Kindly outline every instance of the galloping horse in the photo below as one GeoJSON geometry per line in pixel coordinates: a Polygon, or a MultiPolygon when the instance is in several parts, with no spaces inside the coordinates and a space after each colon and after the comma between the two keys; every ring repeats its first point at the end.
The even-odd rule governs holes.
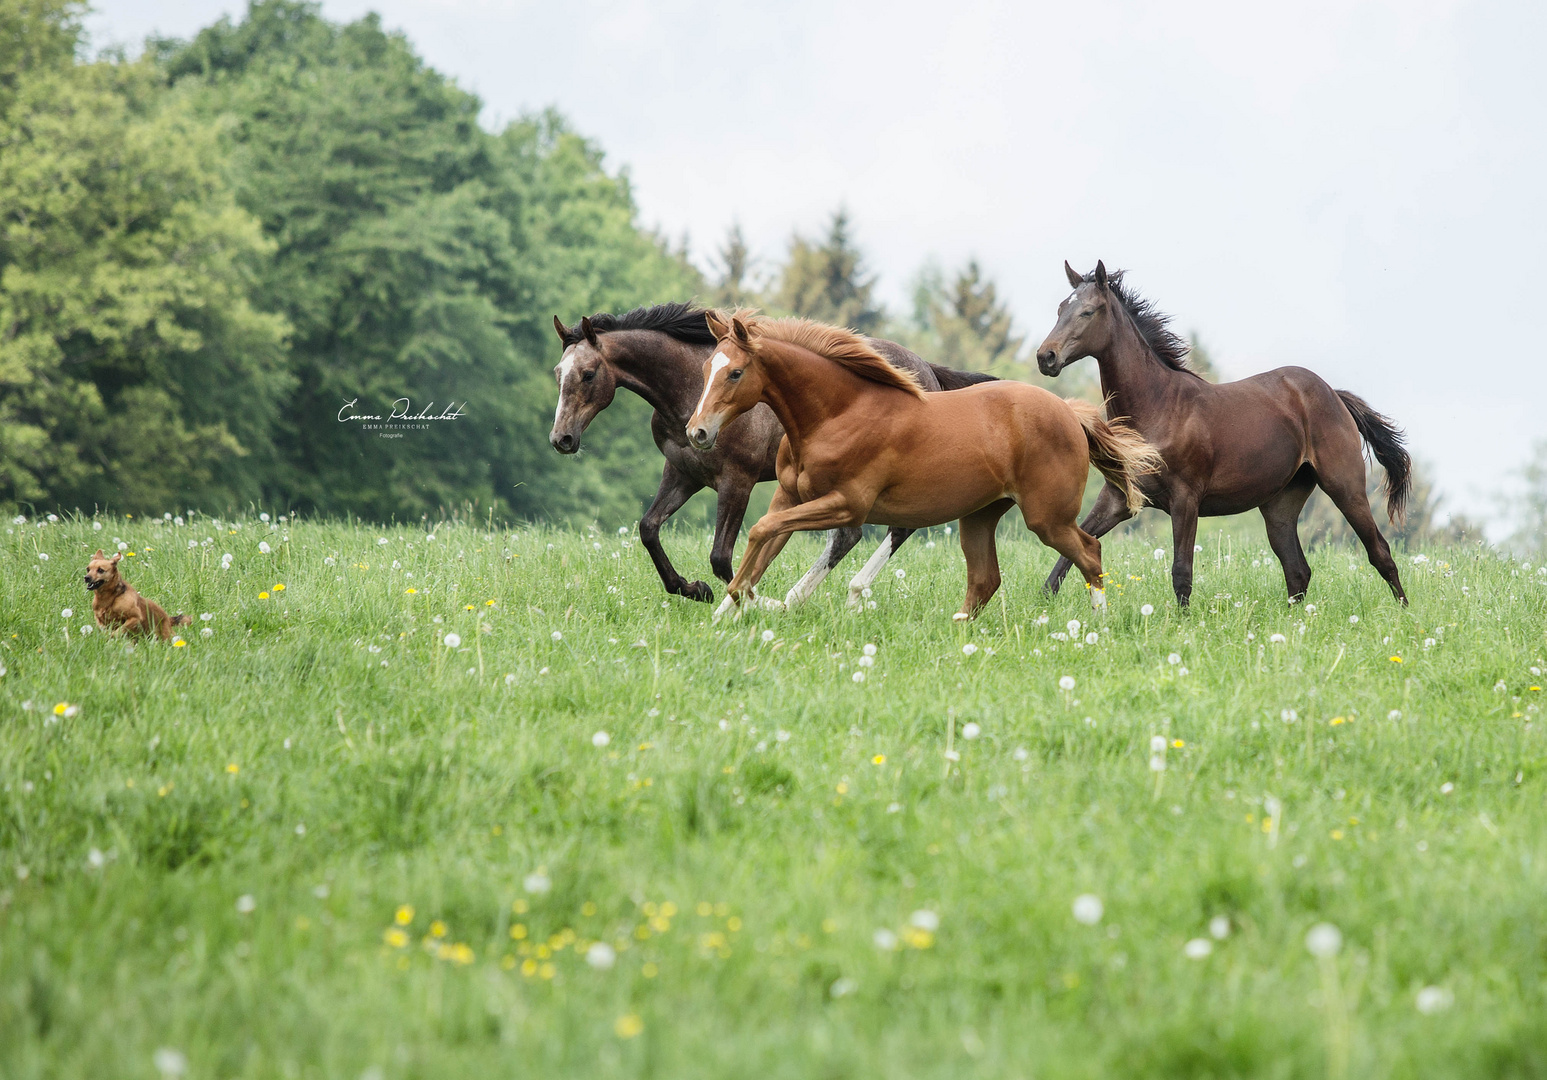
{"type": "Polygon", "coordinates": [[[699,449],[712,448],[725,425],[762,402],[771,407],[786,431],[778,456],[778,487],[768,513],[751,528],[744,558],[719,611],[743,600],[793,532],[847,527],[872,522],[917,529],[960,518],[960,541],[968,566],[968,590],[957,620],[975,616],[1001,584],[994,537],[996,523],[1015,504],[1035,535],[1080,567],[1098,610],[1106,605],[1099,542],[1075,525],[1090,463],[1126,492],[1134,509],[1143,503],[1137,479],[1158,466],[1158,455],[1134,431],[1102,419],[1096,407],[1017,382],[993,382],[941,394],[925,394],[912,375],[894,366],[853,332],[798,319],[771,319],[740,311],[728,317],[707,316],[718,343],[706,367],[704,392],[688,424],[688,438],[699,449]]]}
{"type": "MultiPolygon", "coordinates": [[[[1171,515],[1173,532],[1172,583],[1179,605],[1190,603],[1194,547],[1198,516],[1228,516],[1260,507],[1270,543],[1283,568],[1290,602],[1304,597],[1311,575],[1295,526],[1304,503],[1319,483],[1359,536],[1371,562],[1403,604],[1407,602],[1389,546],[1376,525],[1368,501],[1361,435],[1386,471],[1389,514],[1394,522],[1401,514],[1410,485],[1410,461],[1399,429],[1353,393],[1335,390],[1307,368],[1283,367],[1232,383],[1211,384],[1186,367],[1187,343],[1167,329],[1168,318],[1123,285],[1121,270],[1109,275],[1102,263],[1083,277],[1065,263],[1066,276],[1075,291],[1059,305],[1057,323],[1037,352],[1039,370],[1051,377],[1082,357],[1095,356],[1110,415],[1126,418],[1162,454],[1164,469],[1142,481],[1147,501],[1171,515]]],[[[1135,506],[1123,492],[1107,485],[1081,526],[1098,538],[1135,513],[1135,506]]],[[[1045,586],[1055,593],[1070,565],[1061,559],[1045,586]]]]}
{"type": "MultiPolygon", "coordinates": [[[[708,602],[713,600],[713,589],[703,581],[688,582],[673,567],[659,541],[660,526],[705,486],[717,493],[716,527],[711,550],[711,569],[724,581],[732,579],[732,553],[754,484],[775,478],[775,460],[784,431],[766,405],[728,427],[714,450],[699,450],[689,444],[684,434],[686,421],[703,388],[703,364],[715,342],[702,309],[676,303],[636,309],[621,316],[598,313],[568,328],[555,315],[554,326],[564,349],[555,371],[560,393],[549,444],[562,455],[577,453],[585,427],[611,403],[619,386],[638,394],[652,406],[651,435],[666,460],[658,493],[639,524],[640,536],[668,593],[708,602]]],[[[957,371],[926,362],[895,342],[871,341],[895,365],[911,372],[926,390],[952,389],[994,379],[988,375],[957,371]]],[[[858,527],[835,530],[815,564],[786,597],[787,606],[803,601],[862,538],[858,527]]],[[[913,529],[894,528],[849,586],[849,603],[853,606],[913,529]]]]}

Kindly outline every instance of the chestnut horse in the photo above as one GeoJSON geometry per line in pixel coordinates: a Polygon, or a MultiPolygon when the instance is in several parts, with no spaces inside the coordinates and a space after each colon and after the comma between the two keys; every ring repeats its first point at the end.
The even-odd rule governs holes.
{"type": "MultiPolygon", "coordinates": [[[[564,353],[555,370],[560,392],[549,443],[559,454],[577,454],[586,428],[612,402],[618,387],[630,390],[652,405],[651,433],[666,462],[657,494],[639,523],[639,535],[668,593],[708,602],[714,597],[707,582],[685,580],[668,559],[659,537],[661,525],[703,487],[717,494],[716,522],[710,557],[712,571],[725,582],[732,578],[732,555],[752,490],[759,481],[775,480],[775,460],[783,432],[771,411],[762,406],[729,427],[714,450],[699,451],[685,437],[686,420],[703,390],[703,363],[716,343],[705,322],[705,311],[687,304],[671,303],[636,309],[620,316],[598,312],[570,328],[553,318],[564,353]]],[[[914,373],[925,390],[952,389],[995,378],[985,374],[959,371],[928,363],[895,342],[876,340],[871,344],[897,365],[914,373]]],[[[861,539],[860,529],[836,529],[816,562],[785,599],[786,606],[804,601],[861,539]]],[[[873,556],[849,584],[849,602],[852,607],[913,530],[891,529],[873,556]]]]}
{"type": "MultiPolygon", "coordinates": [[[[1039,370],[1051,377],[1082,357],[1095,356],[1110,414],[1126,418],[1161,454],[1165,467],[1142,482],[1147,501],[1171,515],[1173,535],[1172,583],[1179,605],[1188,605],[1192,589],[1194,547],[1198,516],[1227,516],[1260,507],[1271,547],[1282,565],[1291,603],[1305,596],[1311,575],[1297,532],[1297,517],[1318,483],[1357,532],[1371,562],[1403,605],[1407,602],[1389,546],[1376,525],[1367,497],[1361,435],[1387,473],[1388,509],[1393,522],[1401,515],[1410,484],[1410,461],[1399,429],[1353,393],[1334,390],[1311,370],[1287,366],[1232,383],[1211,384],[1185,366],[1189,345],[1165,327],[1169,319],[1123,285],[1121,270],[1109,275],[1101,262],[1092,273],[1082,276],[1064,263],[1073,293],[1060,304],[1057,323],[1037,352],[1039,370]]],[[[1098,538],[1136,512],[1131,498],[1109,485],[1102,490],[1082,527],[1098,538]]],[[[1061,559],[1045,586],[1055,593],[1070,565],[1061,559]]]]}
{"type": "Polygon", "coordinates": [[[707,320],[717,339],[715,353],[705,364],[705,390],[688,424],[688,439],[700,449],[712,448],[723,426],[761,402],[771,406],[786,431],[778,456],[778,487],[768,513],[750,529],[746,552],[719,611],[747,596],[793,532],[855,526],[871,522],[916,529],[960,518],[960,541],[968,566],[968,590],[957,620],[974,617],[1001,584],[994,535],[998,520],[1015,504],[1029,529],[1081,569],[1098,610],[1106,605],[1099,542],[1075,524],[1090,464],[1125,491],[1133,509],[1141,505],[1138,477],[1158,466],[1158,455],[1134,431],[1102,419],[1097,408],[1015,381],[994,382],[936,394],[924,394],[914,377],[892,365],[862,338],[852,332],[800,319],[770,319],[739,311],[727,317],[711,312],[707,320]]]}

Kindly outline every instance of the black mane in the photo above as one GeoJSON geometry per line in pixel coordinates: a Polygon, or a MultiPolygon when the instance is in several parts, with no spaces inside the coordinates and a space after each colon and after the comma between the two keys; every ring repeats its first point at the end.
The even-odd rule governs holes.
{"type": "MultiPolygon", "coordinates": [[[[648,307],[638,307],[618,317],[609,313],[597,313],[590,316],[591,327],[599,334],[627,330],[656,331],[688,344],[713,345],[717,339],[709,329],[705,317],[705,310],[686,303],[667,303],[648,307]]],[[[565,337],[563,343],[566,348],[584,339],[578,322],[565,337]]]]}
{"type": "MultiPolygon", "coordinates": [[[[1133,321],[1137,330],[1154,355],[1163,363],[1174,370],[1197,375],[1186,363],[1191,347],[1188,341],[1169,329],[1171,317],[1159,311],[1154,304],[1123,285],[1124,270],[1108,273],[1108,286],[1133,321]]],[[[1095,271],[1083,275],[1086,282],[1095,282],[1095,271]]]]}

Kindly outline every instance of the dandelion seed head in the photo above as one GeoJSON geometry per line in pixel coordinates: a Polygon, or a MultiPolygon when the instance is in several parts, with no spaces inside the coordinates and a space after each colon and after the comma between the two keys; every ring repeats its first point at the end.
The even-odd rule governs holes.
{"type": "Polygon", "coordinates": [[[1100,922],[1104,915],[1104,904],[1098,895],[1087,893],[1075,897],[1072,904],[1072,913],[1075,920],[1084,925],[1095,925],[1100,922]]]}
{"type": "Polygon", "coordinates": [[[1341,950],[1343,939],[1341,932],[1335,925],[1323,921],[1311,927],[1306,936],[1305,943],[1307,950],[1314,956],[1320,959],[1333,957],[1341,950]]]}
{"type": "Polygon", "coordinates": [[[981,734],[981,726],[975,722],[968,722],[962,728],[962,734],[963,738],[970,741],[978,738],[981,734]]]}
{"type": "Polygon", "coordinates": [[[1184,954],[1188,959],[1201,960],[1210,956],[1214,948],[1213,943],[1205,938],[1193,938],[1184,945],[1184,954]]]}
{"type": "Polygon", "coordinates": [[[1153,605],[1147,603],[1141,606],[1140,611],[1141,615],[1147,617],[1153,615],[1154,611],[1153,605]]]}
{"type": "Polygon", "coordinates": [[[1075,680],[1071,675],[1064,675],[1059,680],[1058,685],[1064,692],[1072,691],[1076,685],[1075,680]]]}

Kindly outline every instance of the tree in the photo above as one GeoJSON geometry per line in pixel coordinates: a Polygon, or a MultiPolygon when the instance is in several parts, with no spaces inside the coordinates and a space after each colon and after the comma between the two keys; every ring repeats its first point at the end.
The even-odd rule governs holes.
{"type": "Polygon", "coordinates": [[[847,211],[840,207],[833,215],[826,238],[818,245],[796,233],[790,243],[789,254],[773,299],[773,306],[794,314],[868,333],[878,329],[884,318],[884,312],[873,296],[875,277],[865,272],[862,256],[851,240],[847,211]]]}
{"type": "Polygon", "coordinates": [[[1504,508],[1508,516],[1520,525],[1508,540],[1509,546],[1523,555],[1539,558],[1547,558],[1547,439],[1534,443],[1531,457],[1518,473],[1524,489],[1504,501],[1504,508]]]}
{"type": "Polygon", "coordinates": [[[919,328],[934,337],[933,361],[953,367],[985,371],[1015,362],[1024,343],[1024,337],[1013,333],[1011,312],[998,297],[995,283],[985,278],[977,261],[973,258],[947,283],[937,267],[930,266],[920,273],[914,291],[914,319],[919,328]]]}
{"type": "Polygon", "coordinates": [[[717,253],[718,275],[711,288],[711,298],[715,306],[728,309],[755,305],[754,291],[750,280],[752,260],[740,223],[733,223],[727,233],[726,239],[717,253]]]}
{"type": "Polygon", "coordinates": [[[1200,339],[1198,332],[1194,330],[1189,336],[1190,349],[1187,359],[1188,366],[1194,371],[1210,382],[1219,382],[1219,371],[1210,351],[1205,348],[1200,339]]]}
{"type": "Polygon", "coordinates": [[[234,203],[217,139],[178,101],[168,97],[151,62],[74,64],[75,5],[30,7],[47,25],[26,30],[30,46],[5,50],[5,113],[0,119],[0,500],[144,513],[193,504],[220,505],[257,496],[262,473],[271,461],[269,431],[289,381],[282,362],[286,322],[251,303],[253,270],[268,251],[257,222],[234,203]]]}

